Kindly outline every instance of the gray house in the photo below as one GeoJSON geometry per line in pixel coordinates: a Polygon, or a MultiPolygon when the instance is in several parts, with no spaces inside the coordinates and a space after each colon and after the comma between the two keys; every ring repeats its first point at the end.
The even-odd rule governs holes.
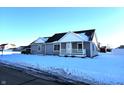
{"type": "Polygon", "coordinates": [[[93,57],[98,55],[98,43],[97,38],[95,33],[95,29],[90,29],[92,30],[75,31],[72,32],[58,33],[47,39],[41,38],[37,39],[37,40],[31,44],[31,53],[34,54],[52,55],[67,56],[71,56],[88,57],[93,57]],[[40,41],[41,42],[38,42],[36,41],[40,41]]]}
{"type": "Polygon", "coordinates": [[[32,42],[31,45],[31,53],[34,54],[45,54],[45,42],[46,42],[48,38],[44,37],[39,37],[39,38],[32,42]]]}

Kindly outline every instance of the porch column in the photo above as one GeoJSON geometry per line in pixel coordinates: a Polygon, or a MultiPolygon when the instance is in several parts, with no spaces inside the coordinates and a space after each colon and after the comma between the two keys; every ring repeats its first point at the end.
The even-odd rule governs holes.
{"type": "Polygon", "coordinates": [[[66,53],[69,55],[73,54],[72,53],[72,43],[71,42],[67,42],[66,45],[66,53]]]}
{"type": "Polygon", "coordinates": [[[60,48],[59,55],[61,55],[61,42],[60,44],[60,48]]]}
{"type": "Polygon", "coordinates": [[[72,55],[72,42],[70,42],[70,55],[72,55]]]}

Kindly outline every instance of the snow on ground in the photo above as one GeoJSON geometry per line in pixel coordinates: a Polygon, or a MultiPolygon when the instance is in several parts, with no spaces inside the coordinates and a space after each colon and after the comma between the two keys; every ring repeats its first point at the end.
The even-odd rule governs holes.
{"type": "Polygon", "coordinates": [[[115,55],[111,53],[100,53],[99,56],[92,58],[74,58],[68,57],[50,56],[32,55],[26,55],[18,54],[6,55],[0,56],[0,62],[5,62],[11,64],[24,66],[28,66],[42,70],[48,71],[51,73],[52,73],[64,76],[68,78],[70,78],[76,80],[83,81],[87,83],[94,84],[124,84],[124,55],[115,55]]]}
{"type": "Polygon", "coordinates": [[[124,49],[113,49],[112,52],[112,54],[117,55],[124,55],[124,49]]]}
{"type": "MultiPolygon", "coordinates": [[[[21,54],[21,52],[19,51],[14,51],[16,52],[9,50],[4,50],[3,53],[4,55],[13,54],[21,54]]],[[[2,55],[2,51],[0,51],[0,55],[2,55]]]]}

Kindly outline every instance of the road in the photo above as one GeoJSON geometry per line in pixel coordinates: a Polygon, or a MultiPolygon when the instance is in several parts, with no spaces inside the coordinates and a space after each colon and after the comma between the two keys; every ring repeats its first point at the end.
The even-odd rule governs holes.
{"type": "Polygon", "coordinates": [[[85,83],[81,83],[77,82],[75,83],[64,81],[62,80],[64,79],[60,79],[55,76],[52,76],[46,73],[47,74],[37,74],[37,76],[35,75],[30,74],[22,70],[15,69],[4,65],[0,63],[0,84],[3,85],[72,85],[76,84],[80,85],[84,84],[82,85],[88,85],[85,83]]]}

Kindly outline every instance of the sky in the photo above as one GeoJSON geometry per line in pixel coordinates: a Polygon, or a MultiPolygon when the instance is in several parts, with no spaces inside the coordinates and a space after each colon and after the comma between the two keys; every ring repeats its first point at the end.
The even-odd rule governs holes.
{"type": "Polygon", "coordinates": [[[5,43],[13,43],[17,45],[17,46],[21,46],[30,44],[31,42],[35,40],[39,37],[46,37],[51,36],[56,33],[66,32],[70,31],[74,31],[92,29],[96,29],[96,34],[99,42],[103,45],[108,45],[114,48],[124,44],[124,38],[123,40],[124,30],[124,8],[110,8],[112,7],[107,8],[103,8],[97,7],[98,8],[88,7],[20,7],[22,8],[12,7],[5,8],[0,7],[0,44],[5,43]]]}

